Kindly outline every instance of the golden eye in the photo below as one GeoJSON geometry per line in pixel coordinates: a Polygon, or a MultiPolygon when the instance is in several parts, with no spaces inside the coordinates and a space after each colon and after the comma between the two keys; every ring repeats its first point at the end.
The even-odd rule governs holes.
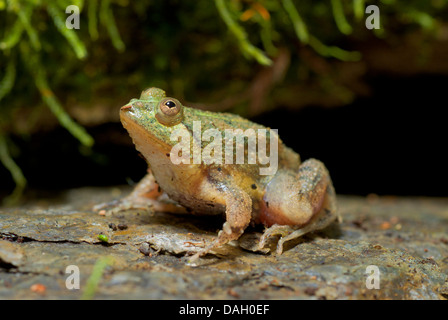
{"type": "Polygon", "coordinates": [[[182,107],[179,101],[176,100],[171,98],[166,98],[168,99],[163,99],[160,104],[160,109],[162,112],[164,114],[168,116],[173,116],[177,114],[181,111],[181,107],[182,107]]]}
{"type": "Polygon", "coordinates": [[[172,126],[181,122],[183,115],[183,107],[181,103],[177,99],[171,98],[163,98],[159,103],[157,112],[155,116],[158,121],[162,124],[168,126],[172,126]]]}

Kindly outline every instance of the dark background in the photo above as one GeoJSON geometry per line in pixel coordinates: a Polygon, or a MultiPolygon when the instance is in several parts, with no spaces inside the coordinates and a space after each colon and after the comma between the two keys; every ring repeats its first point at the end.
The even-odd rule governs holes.
{"type": "MultiPolygon", "coordinates": [[[[364,195],[372,193],[384,195],[447,196],[447,165],[446,96],[448,80],[446,76],[421,75],[410,77],[371,77],[368,82],[372,89],[371,96],[357,99],[350,105],[334,108],[310,106],[294,111],[281,107],[252,120],[278,130],[283,141],[299,153],[303,160],[312,157],[322,160],[328,167],[338,193],[364,195]]],[[[96,141],[92,153],[79,148],[79,144],[68,132],[61,128],[46,132],[36,133],[26,140],[13,137],[13,142],[21,149],[17,162],[22,169],[29,182],[29,192],[46,190],[52,192],[74,187],[132,184],[145,175],[146,163],[138,154],[120,123],[110,123],[88,128],[96,141]]],[[[0,177],[7,177],[7,183],[1,183],[4,195],[14,187],[4,167],[0,167],[0,177]]],[[[127,101],[117,102],[117,108],[127,101]]]]}

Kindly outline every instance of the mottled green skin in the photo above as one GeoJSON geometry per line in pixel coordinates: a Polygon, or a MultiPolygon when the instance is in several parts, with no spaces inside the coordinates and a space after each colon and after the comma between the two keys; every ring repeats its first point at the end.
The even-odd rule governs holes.
{"type": "MultiPolygon", "coordinates": [[[[269,129],[259,124],[254,123],[237,115],[228,113],[219,113],[201,110],[183,106],[184,115],[182,121],[178,124],[171,126],[167,126],[160,123],[155,116],[159,102],[167,96],[163,90],[156,88],[150,88],[143,92],[140,99],[132,99],[130,103],[133,107],[134,112],[132,118],[135,122],[156,139],[163,142],[167,145],[172,147],[179,142],[170,140],[171,134],[177,130],[185,128],[190,132],[192,137],[198,139],[193,134],[193,121],[201,121],[201,135],[208,129],[219,129],[223,134],[222,138],[224,142],[224,129],[241,129],[244,131],[247,129],[267,129],[267,139],[269,142],[269,129]],[[139,102],[143,105],[138,107],[139,102]]],[[[203,147],[209,143],[208,141],[202,141],[203,147]]],[[[267,150],[269,153],[269,144],[267,144],[267,150]]],[[[282,144],[280,140],[278,144],[282,144]]]]}

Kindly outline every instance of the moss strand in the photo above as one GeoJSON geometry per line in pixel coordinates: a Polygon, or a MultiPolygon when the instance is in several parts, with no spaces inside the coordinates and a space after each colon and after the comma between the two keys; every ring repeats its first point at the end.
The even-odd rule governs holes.
{"type": "Polygon", "coordinates": [[[11,195],[4,199],[4,203],[8,205],[14,204],[18,201],[22,194],[26,186],[27,181],[22,172],[20,168],[14,161],[10,154],[7,144],[6,138],[0,131],[0,161],[6,169],[10,172],[14,182],[15,182],[15,188],[11,195]]]}
{"type": "Polygon", "coordinates": [[[349,23],[348,22],[344,14],[343,7],[341,0],[331,0],[332,7],[334,19],[337,26],[341,33],[347,35],[351,34],[353,30],[349,23]]]}
{"type": "Polygon", "coordinates": [[[65,111],[49,86],[46,78],[45,71],[42,67],[37,54],[29,53],[23,45],[22,47],[22,57],[28,69],[33,76],[35,84],[39,91],[43,100],[52,112],[57,118],[60,124],[65,128],[84,145],[89,147],[93,145],[94,141],[84,128],[75,122],[73,120],[65,111]]]}
{"type": "Polygon", "coordinates": [[[73,29],[69,29],[66,27],[65,20],[66,18],[61,10],[50,2],[47,6],[48,11],[56,27],[59,31],[66,39],[73,49],[78,59],[85,59],[87,55],[87,51],[86,48],[73,29]]]}
{"type": "Polygon", "coordinates": [[[272,65],[272,60],[267,57],[263,51],[254,46],[247,40],[247,36],[242,27],[237,24],[232,18],[230,14],[225,5],[223,0],[215,0],[215,4],[220,15],[224,22],[235,37],[238,41],[241,50],[249,56],[255,59],[259,63],[263,65],[272,65]]]}
{"type": "Polygon", "coordinates": [[[309,36],[307,27],[293,3],[292,0],[282,0],[282,4],[290,19],[293,24],[294,29],[297,36],[302,43],[307,44],[309,41],[309,36]]]}
{"type": "Polygon", "coordinates": [[[100,13],[100,18],[101,22],[106,28],[111,39],[113,45],[119,52],[123,52],[125,49],[125,45],[120,36],[118,31],[114,17],[112,11],[110,7],[110,0],[104,0],[101,2],[100,13]]]}
{"type": "Polygon", "coordinates": [[[13,58],[10,58],[7,63],[5,74],[3,78],[0,83],[0,102],[12,89],[15,81],[16,75],[16,69],[15,62],[13,58]]]}

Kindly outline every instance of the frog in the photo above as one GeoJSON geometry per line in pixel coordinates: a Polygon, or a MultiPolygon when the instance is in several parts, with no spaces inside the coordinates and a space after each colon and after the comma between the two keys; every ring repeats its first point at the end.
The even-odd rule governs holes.
{"type": "MultiPolygon", "coordinates": [[[[225,220],[221,229],[214,240],[192,253],[191,263],[232,241],[239,239],[249,225],[262,225],[265,229],[258,242],[257,249],[264,250],[270,238],[279,237],[275,253],[281,256],[285,242],[298,238],[308,233],[323,229],[339,219],[335,190],[327,168],[321,161],[311,158],[302,162],[299,154],[284,144],[276,131],[232,113],[210,111],[184,106],[177,98],[167,97],[163,89],[151,87],[142,91],[139,99],[134,99],[120,108],[120,121],[129,134],[137,150],[144,158],[148,165],[148,172],[128,196],[109,204],[96,206],[96,211],[106,208],[117,211],[135,208],[151,208],[156,212],[202,215],[222,215],[225,220]],[[196,142],[202,152],[208,144],[200,140],[193,127],[196,123],[201,123],[200,134],[211,128],[224,133],[228,130],[264,130],[277,138],[274,149],[268,143],[267,152],[275,153],[277,165],[276,170],[268,174],[260,174],[260,169],[267,166],[265,161],[242,162],[228,161],[204,161],[173,161],[175,154],[173,150],[179,142],[179,137],[174,139],[172,135],[180,130],[191,133],[190,142],[196,142]]],[[[194,157],[186,151],[183,160],[194,157]]],[[[228,158],[221,157],[225,160],[234,159],[235,153],[228,158]]]]}

